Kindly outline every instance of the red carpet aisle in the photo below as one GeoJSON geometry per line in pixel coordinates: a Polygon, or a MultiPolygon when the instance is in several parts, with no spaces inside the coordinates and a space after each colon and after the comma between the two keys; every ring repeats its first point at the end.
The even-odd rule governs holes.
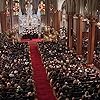
{"type": "Polygon", "coordinates": [[[32,77],[34,77],[36,89],[37,95],[38,100],[56,100],[55,96],[53,94],[52,88],[51,88],[48,80],[47,79],[45,68],[43,66],[39,52],[36,44],[29,43],[30,47],[30,53],[32,61],[32,65],[34,72],[34,76],[32,77]]]}

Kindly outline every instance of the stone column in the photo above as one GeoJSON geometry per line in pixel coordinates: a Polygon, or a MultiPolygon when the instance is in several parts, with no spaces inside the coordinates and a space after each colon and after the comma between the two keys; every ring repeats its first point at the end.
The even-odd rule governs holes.
{"type": "Polygon", "coordinates": [[[1,14],[0,17],[0,34],[2,32],[1,27],[1,14]]]}
{"type": "Polygon", "coordinates": [[[50,26],[50,5],[49,2],[50,4],[49,0],[46,0],[46,25],[49,26],[50,26]]]}
{"type": "Polygon", "coordinates": [[[10,18],[10,30],[12,30],[13,24],[13,0],[9,0],[9,6],[10,18]]]}
{"type": "Polygon", "coordinates": [[[68,14],[68,46],[71,50],[72,48],[72,40],[73,28],[73,15],[72,14],[68,14]]]}
{"type": "Polygon", "coordinates": [[[58,26],[57,29],[58,31],[60,28],[61,16],[62,12],[60,10],[58,11],[57,12],[58,17],[57,26],[58,26]]]}
{"type": "Polygon", "coordinates": [[[0,22],[1,26],[0,24],[1,28],[1,32],[5,32],[6,30],[6,11],[5,7],[6,3],[6,0],[0,0],[0,22]]]}
{"type": "Polygon", "coordinates": [[[77,49],[77,54],[78,56],[82,55],[82,34],[83,26],[82,17],[79,15],[76,20],[77,20],[76,24],[77,28],[76,26],[77,30],[76,28],[77,40],[77,46],[76,51],[77,49]]]}
{"type": "Polygon", "coordinates": [[[54,27],[57,32],[60,28],[61,15],[61,11],[56,10],[58,11],[54,12],[55,17],[54,20],[54,27]]]}
{"type": "Polygon", "coordinates": [[[6,12],[5,11],[1,11],[0,14],[1,27],[1,31],[4,32],[6,32],[6,12]]]}
{"type": "Polygon", "coordinates": [[[94,49],[95,35],[95,29],[96,25],[95,27],[96,23],[95,19],[92,19],[91,17],[90,22],[90,30],[88,35],[89,39],[88,45],[88,49],[87,62],[88,65],[92,65],[93,63],[93,57],[94,49]]]}

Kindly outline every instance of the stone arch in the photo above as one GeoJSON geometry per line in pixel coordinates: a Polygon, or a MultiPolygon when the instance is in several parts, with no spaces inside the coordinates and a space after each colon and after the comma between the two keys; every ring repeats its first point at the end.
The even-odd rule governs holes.
{"type": "Polygon", "coordinates": [[[65,0],[58,0],[58,6],[59,4],[58,9],[59,10],[61,10],[63,4],[65,0]]]}

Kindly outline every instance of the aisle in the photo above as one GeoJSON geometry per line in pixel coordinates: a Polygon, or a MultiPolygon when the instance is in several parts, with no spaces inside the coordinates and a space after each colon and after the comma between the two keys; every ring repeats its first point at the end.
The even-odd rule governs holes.
{"type": "Polygon", "coordinates": [[[34,73],[33,71],[34,74],[33,77],[35,81],[35,83],[37,95],[38,100],[56,100],[55,96],[53,94],[52,88],[51,88],[48,80],[47,79],[45,68],[43,66],[39,52],[36,44],[29,43],[30,47],[30,53],[32,61],[32,65],[34,73]]]}

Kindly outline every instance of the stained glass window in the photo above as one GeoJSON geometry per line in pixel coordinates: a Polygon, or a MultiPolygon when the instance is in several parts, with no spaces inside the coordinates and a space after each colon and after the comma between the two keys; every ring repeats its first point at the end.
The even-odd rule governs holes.
{"type": "MultiPolygon", "coordinates": [[[[12,5],[12,7],[11,7],[13,10],[13,15],[18,15],[19,9],[19,0],[13,0],[12,5]]],[[[9,0],[6,0],[6,13],[8,17],[10,14],[10,9],[9,0]]]]}
{"type": "Polygon", "coordinates": [[[9,0],[6,0],[6,13],[8,17],[10,15],[9,8],[9,0]]]}
{"type": "Polygon", "coordinates": [[[13,15],[18,15],[19,11],[19,0],[13,0],[13,15]]]}
{"type": "Polygon", "coordinates": [[[45,15],[45,0],[41,0],[39,4],[39,8],[41,15],[45,15]]]}
{"type": "MultiPolygon", "coordinates": [[[[13,10],[13,15],[18,15],[19,11],[19,6],[20,8],[19,1],[21,0],[13,0],[12,8],[13,10]]],[[[41,14],[41,15],[45,15],[45,0],[40,0],[38,7],[41,14]]],[[[9,0],[6,0],[6,12],[8,17],[10,15],[10,11],[9,8],[10,10],[9,4],[9,0]]],[[[25,6],[27,7],[28,0],[25,0],[26,4],[25,6]]]]}

